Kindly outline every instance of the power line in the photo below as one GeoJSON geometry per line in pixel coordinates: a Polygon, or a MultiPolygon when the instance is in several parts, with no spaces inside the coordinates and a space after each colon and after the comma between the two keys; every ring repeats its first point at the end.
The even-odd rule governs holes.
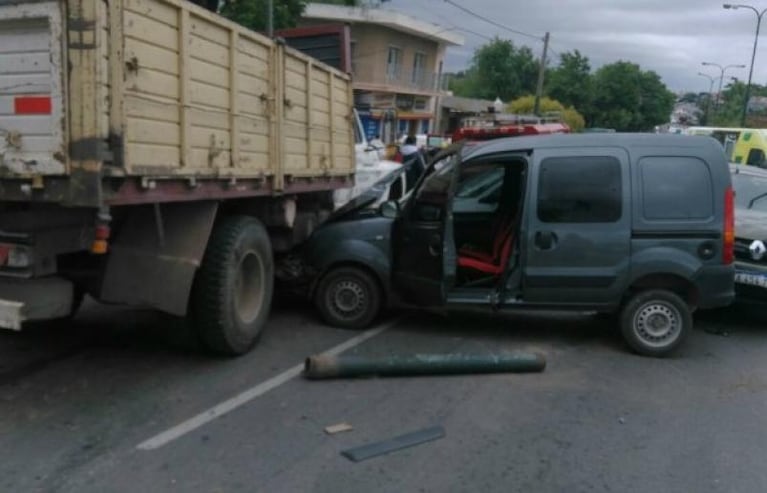
{"type": "Polygon", "coordinates": [[[492,37],[482,34],[476,32],[468,29],[457,27],[454,28],[457,30],[463,32],[492,41],[493,39],[492,37]]]}
{"type": "Polygon", "coordinates": [[[451,0],[444,0],[445,2],[462,11],[474,17],[484,21],[493,25],[500,28],[513,33],[540,41],[542,41],[542,37],[523,32],[509,27],[499,23],[489,18],[483,16],[477,13],[458,4],[451,0]]]}

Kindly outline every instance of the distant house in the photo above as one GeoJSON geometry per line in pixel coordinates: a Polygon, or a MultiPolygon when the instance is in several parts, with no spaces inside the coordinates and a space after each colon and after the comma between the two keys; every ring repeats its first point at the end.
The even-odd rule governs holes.
{"type": "Polygon", "coordinates": [[[464,38],[453,31],[440,26],[418,20],[412,16],[379,8],[342,6],[325,4],[308,3],[299,27],[313,27],[335,25],[348,26],[349,38],[350,67],[352,71],[355,105],[359,111],[368,139],[378,135],[386,142],[392,141],[400,134],[422,134],[434,130],[436,124],[437,100],[442,91],[442,78],[445,53],[449,46],[463,46],[464,38]]]}
{"type": "Polygon", "coordinates": [[[767,108],[767,97],[763,96],[751,96],[748,103],[747,110],[749,112],[757,113],[758,112],[764,112],[767,108]]]}

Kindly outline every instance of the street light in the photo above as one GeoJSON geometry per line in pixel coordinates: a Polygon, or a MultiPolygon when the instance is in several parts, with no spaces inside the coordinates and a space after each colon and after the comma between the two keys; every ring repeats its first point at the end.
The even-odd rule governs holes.
{"type": "Polygon", "coordinates": [[[752,6],[740,4],[723,4],[723,9],[729,9],[736,10],[740,8],[744,8],[752,10],[757,16],[757,23],[751,61],[748,82],[746,88],[745,98],[743,106],[741,121],[741,127],[745,127],[746,116],[747,112],[748,104],[750,97],[750,92],[754,63],[762,17],[767,12],[767,8],[761,11],[758,10],[752,6]]]}
{"type": "MultiPolygon", "coordinates": [[[[706,125],[710,124],[709,119],[709,115],[711,99],[711,95],[713,88],[714,82],[717,78],[707,74],[700,72],[699,71],[697,75],[707,78],[710,81],[710,85],[708,95],[706,107],[705,111],[706,125]]],[[[721,85],[721,80],[720,83],[721,85]]]]}
{"type": "Polygon", "coordinates": [[[720,95],[722,90],[722,86],[726,70],[732,68],[745,68],[745,65],[741,64],[733,64],[725,66],[716,63],[708,62],[703,61],[701,65],[706,66],[716,67],[720,70],[719,85],[715,103],[715,109],[718,110],[720,101],[720,95]]]}

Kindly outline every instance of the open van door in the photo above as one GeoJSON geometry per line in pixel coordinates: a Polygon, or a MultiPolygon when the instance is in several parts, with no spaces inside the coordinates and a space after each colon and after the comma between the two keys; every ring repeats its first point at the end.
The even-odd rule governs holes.
{"type": "Polygon", "coordinates": [[[452,200],[460,162],[460,150],[462,146],[457,145],[438,155],[426,171],[426,175],[417,186],[394,225],[392,240],[394,269],[393,274],[394,285],[406,301],[423,306],[432,306],[444,304],[448,290],[455,283],[456,261],[456,253],[453,235],[452,212],[452,200]]]}

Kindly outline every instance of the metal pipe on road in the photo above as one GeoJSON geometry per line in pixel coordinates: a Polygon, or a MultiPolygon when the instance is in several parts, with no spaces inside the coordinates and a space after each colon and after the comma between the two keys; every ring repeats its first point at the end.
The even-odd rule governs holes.
{"type": "Polygon", "coordinates": [[[430,354],[394,355],[379,357],[369,357],[353,355],[330,356],[324,355],[315,355],[307,358],[304,367],[304,377],[311,379],[320,379],[371,376],[402,376],[494,373],[522,373],[543,371],[546,365],[545,359],[541,354],[514,352],[487,355],[469,354],[430,354]]]}

